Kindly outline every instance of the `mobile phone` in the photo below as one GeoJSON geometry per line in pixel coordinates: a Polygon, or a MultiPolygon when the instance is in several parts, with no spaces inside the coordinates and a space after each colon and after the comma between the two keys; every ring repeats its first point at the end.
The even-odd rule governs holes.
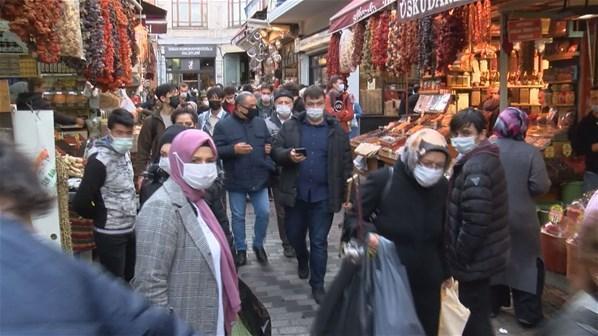
{"type": "Polygon", "coordinates": [[[295,148],[295,153],[300,154],[306,157],[307,155],[307,150],[304,148],[295,148]]]}

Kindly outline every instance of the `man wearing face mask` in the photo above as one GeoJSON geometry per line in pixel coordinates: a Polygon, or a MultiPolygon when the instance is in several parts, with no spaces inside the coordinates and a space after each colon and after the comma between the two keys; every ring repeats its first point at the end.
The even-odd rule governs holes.
{"type": "Polygon", "coordinates": [[[143,173],[149,164],[159,158],[160,152],[158,145],[159,140],[166,128],[172,125],[171,115],[180,103],[179,97],[177,94],[177,86],[170,84],[162,84],[156,90],[156,96],[158,99],[157,109],[148,117],[144,121],[138,139],[137,148],[137,152],[134,164],[135,177],[137,175],[137,188],[140,188],[143,178],[143,173]]]}
{"type": "Polygon", "coordinates": [[[223,102],[225,97],[224,92],[220,87],[214,87],[208,90],[207,95],[209,99],[209,110],[199,115],[199,128],[212,136],[214,132],[214,128],[218,122],[227,117],[227,113],[222,107],[223,102]]]}
{"type": "Polygon", "coordinates": [[[244,91],[236,99],[236,109],[235,114],[222,120],[216,124],[213,137],[225,170],[225,188],[229,194],[229,200],[232,217],[232,225],[238,266],[244,266],[247,261],[246,251],[245,228],[246,198],[250,197],[256,215],[254,230],[253,249],[259,262],[264,264],[268,261],[264,246],[269,217],[269,209],[268,182],[270,174],[274,171],[274,164],[270,158],[271,144],[271,137],[264,120],[258,116],[257,102],[254,95],[244,91]]]}
{"type": "Polygon", "coordinates": [[[494,335],[490,319],[492,300],[490,285],[493,277],[499,278],[505,272],[510,252],[510,233],[508,221],[508,193],[505,173],[499,157],[499,148],[486,139],[486,120],[480,110],[469,108],[458,112],[451,121],[450,129],[453,136],[451,140],[452,145],[459,153],[458,160],[453,169],[453,173],[449,182],[449,196],[447,226],[447,256],[450,269],[454,278],[459,281],[459,296],[462,303],[471,310],[471,314],[463,332],[464,336],[494,335]]]}
{"type": "Polygon", "coordinates": [[[228,86],[223,89],[225,97],[224,98],[223,108],[227,113],[231,114],[234,112],[235,106],[235,99],[236,91],[235,87],[231,86],[228,86]]]}
{"type": "MultiPolygon", "coordinates": [[[[275,92],[274,99],[275,112],[265,121],[272,137],[275,137],[284,123],[290,119],[292,115],[293,99],[293,94],[285,89],[280,89],[275,92]]],[[[287,258],[292,258],[296,256],[292,247],[286,235],[285,220],[285,215],[284,208],[280,202],[280,183],[279,168],[276,174],[272,174],[270,181],[276,211],[279,236],[282,243],[284,254],[287,258]]]]}
{"type": "Polygon", "coordinates": [[[336,118],[340,125],[346,133],[350,133],[350,124],[354,117],[353,102],[350,95],[347,91],[346,85],[343,79],[339,76],[334,75],[330,78],[328,86],[328,93],[326,97],[326,107],[325,109],[328,114],[336,118]]]}
{"type": "Polygon", "coordinates": [[[133,170],[129,152],[133,145],[133,132],[134,120],[132,114],[123,109],[116,109],[110,115],[108,121],[109,135],[95,142],[94,147],[89,151],[89,156],[82,181],[73,202],[74,210],[84,218],[93,219],[95,227],[95,239],[99,261],[105,268],[115,276],[128,281],[133,278],[135,263],[135,219],[137,212],[137,206],[133,170]]]}
{"type": "Polygon", "coordinates": [[[352,159],[348,137],[334,118],[328,116],[324,113],[325,97],[323,90],[315,86],[310,86],[304,93],[306,112],[297,114],[283,124],[274,141],[273,158],[281,166],[280,187],[280,202],[285,208],[285,223],[287,236],[296,252],[298,263],[298,274],[301,279],[308,279],[311,270],[310,283],[314,299],[319,304],[325,295],[324,283],[327,261],[327,243],[334,213],[340,211],[346,188],[346,180],[350,177],[352,169],[352,159]],[[306,244],[306,235],[309,230],[310,248],[309,253],[306,244]]]}
{"type": "Polygon", "coordinates": [[[259,116],[265,119],[271,116],[275,112],[275,108],[272,99],[273,86],[270,84],[262,84],[260,87],[260,98],[258,104],[259,116]]]}

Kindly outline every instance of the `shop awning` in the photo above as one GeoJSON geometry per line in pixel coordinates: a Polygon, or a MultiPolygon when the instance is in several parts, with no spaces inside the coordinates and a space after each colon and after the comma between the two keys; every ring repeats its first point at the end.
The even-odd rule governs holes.
{"type": "Polygon", "coordinates": [[[353,0],[330,19],[330,26],[329,31],[333,33],[339,30],[349,27],[358,22],[391,5],[395,4],[396,0],[353,0]]]}
{"type": "Polygon", "coordinates": [[[159,7],[145,1],[142,1],[141,5],[142,7],[143,22],[147,29],[150,34],[163,34],[167,33],[167,11],[159,7]]]}
{"type": "Polygon", "coordinates": [[[271,24],[297,24],[301,27],[300,35],[310,35],[328,28],[330,18],[347,4],[348,0],[287,0],[274,8],[268,10],[267,21],[271,24]]]}

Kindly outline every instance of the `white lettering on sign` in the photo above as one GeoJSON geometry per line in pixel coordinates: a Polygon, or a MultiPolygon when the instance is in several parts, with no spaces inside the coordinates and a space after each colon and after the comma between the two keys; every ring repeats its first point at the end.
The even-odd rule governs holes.
{"type": "Polygon", "coordinates": [[[430,15],[472,2],[475,0],[399,0],[398,4],[399,20],[403,21],[417,18],[430,15]]]}
{"type": "Polygon", "coordinates": [[[358,8],[353,17],[353,23],[360,21],[364,18],[393,3],[396,0],[383,0],[380,5],[380,1],[371,1],[366,5],[358,8]]]}

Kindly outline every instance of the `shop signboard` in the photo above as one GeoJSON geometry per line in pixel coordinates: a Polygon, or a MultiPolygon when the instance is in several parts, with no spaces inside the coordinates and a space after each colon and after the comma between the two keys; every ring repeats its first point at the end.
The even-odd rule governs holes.
{"type": "Polygon", "coordinates": [[[181,59],[181,61],[180,66],[181,64],[180,70],[183,72],[196,72],[200,70],[200,63],[199,59],[193,59],[190,58],[186,59],[181,59]]]}
{"type": "Polygon", "coordinates": [[[508,22],[508,33],[509,41],[512,42],[533,41],[542,38],[542,21],[538,18],[539,19],[512,20],[508,22]]]}
{"type": "Polygon", "coordinates": [[[167,58],[195,58],[199,57],[206,58],[212,58],[216,57],[217,51],[217,46],[213,44],[202,44],[198,45],[163,45],[164,55],[167,58]]]}
{"type": "Polygon", "coordinates": [[[398,0],[397,9],[397,17],[399,21],[408,21],[432,15],[465,5],[477,1],[475,0],[398,0]]]}
{"type": "Polygon", "coordinates": [[[370,16],[395,2],[397,0],[364,0],[357,3],[353,2],[348,5],[331,18],[329,31],[334,32],[349,27],[358,22],[370,16]]]}

